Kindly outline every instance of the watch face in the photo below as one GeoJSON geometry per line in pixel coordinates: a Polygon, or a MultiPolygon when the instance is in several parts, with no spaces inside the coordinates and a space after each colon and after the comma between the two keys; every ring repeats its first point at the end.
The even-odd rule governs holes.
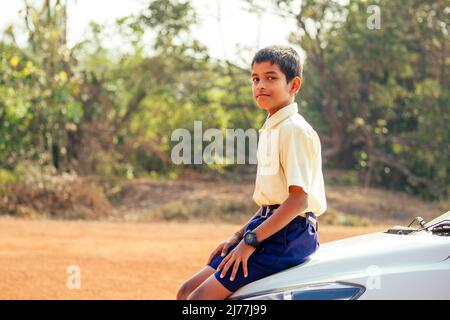
{"type": "Polygon", "coordinates": [[[250,245],[254,245],[256,241],[256,234],[252,232],[248,232],[245,236],[245,242],[250,245]]]}

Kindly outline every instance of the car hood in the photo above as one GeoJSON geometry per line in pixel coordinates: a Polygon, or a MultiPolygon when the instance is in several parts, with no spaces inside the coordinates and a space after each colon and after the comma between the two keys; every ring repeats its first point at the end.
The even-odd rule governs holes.
{"type": "Polygon", "coordinates": [[[418,232],[407,235],[388,234],[380,232],[336,241],[321,245],[317,251],[302,264],[265,278],[249,284],[234,293],[232,297],[251,294],[263,291],[302,285],[340,281],[344,282],[356,278],[365,279],[373,273],[386,273],[390,270],[407,267],[411,269],[420,265],[441,262],[450,258],[450,238],[430,234],[426,232],[418,232]]]}

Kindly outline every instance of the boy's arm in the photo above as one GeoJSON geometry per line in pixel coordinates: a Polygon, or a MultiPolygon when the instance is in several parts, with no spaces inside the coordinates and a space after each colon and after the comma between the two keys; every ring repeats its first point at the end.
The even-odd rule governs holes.
{"type": "Polygon", "coordinates": [[[266,239],[287,225],[291,221],[301,212],[307,208],[307,195],[301,187],[297,186],[289,186],[289,195],[288,197],[275,212],[253,231],[256,233],[256,237],[259,243],[260,242],[266,239]]]}
{"type": "MultiPolygon", "coordinates": [[[[244,233],[245,228],[247,224],[241,228],[241,229],[236,232],[227,240],[219,245],[211,254],[208,260],[207,264],[209,265],[214,258],[219,254],[224,258],[227,254],[229,247],[233,245],[233,244],[242,240],[244,233]]],[[[253,219],[255,216],[260,215],[261,208],[259,208],[257,212],[253,215],[251,219],[253,219]]]]}
{"type": "MultiPolygon", "coordinates": [[[[283,228],[301,212],[307,208],[307,195],[300,186],[289,186],[289,196],[274,213],[261,224],[253,230],[256,234],[256,238],[260,242],[264,240],[283,228]]],[[[227,255],[222,261],[217,268],[217,271],[222,270],[220,276],[222,279],[233,264],[233,270],[229,279],[233,281],[241,262],[245,278],[248,276],[247,261],[249,257],[256,249],[253,247],[248,245],[243,241],[241,241],[232,254],[227,255]]]]}
{"type": "MultiPolygon", "coordinates": [[[[235,231],[235,235],[239,238],[239,240],[243,238],[246,225],[248,224],[246,223],[243,227],[236,232],[235,231]]],[[[255,217],[259,215],[260,215],[261,209],[260,207],[255,214],[251,217],[249,221],[250,221],[255,217]]]]}

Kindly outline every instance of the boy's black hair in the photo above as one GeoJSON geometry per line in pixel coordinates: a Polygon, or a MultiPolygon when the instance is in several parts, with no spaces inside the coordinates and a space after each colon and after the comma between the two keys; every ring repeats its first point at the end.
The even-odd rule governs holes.
{"type": "Polygon", "coordinates": [[[285,74],[288,84],[294,77],[298,76],[302,79],[302,74],[303,72],[300,57],[296,51],[292,48],[288,46],[274,45],[262,49],[257,52],[254,57],[252,61],[251,66],[257,63],[268,61],[279,66],[281,71],[285,74]]]}

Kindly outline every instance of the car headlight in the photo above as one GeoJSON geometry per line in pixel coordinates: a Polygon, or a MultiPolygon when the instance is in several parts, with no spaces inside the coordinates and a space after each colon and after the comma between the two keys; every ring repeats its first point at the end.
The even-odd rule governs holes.
{"type": "Polygon", "coordinates": [[[233,299],[256,300],[353,300],[357,299],[365,292],[365,288],[363,286],[352,284],[335,282],[337,283],[325,283],[302,286],[286,288],[278,290],[274,290],[256,293],[251,295],[233,297],[233,299]]]}

